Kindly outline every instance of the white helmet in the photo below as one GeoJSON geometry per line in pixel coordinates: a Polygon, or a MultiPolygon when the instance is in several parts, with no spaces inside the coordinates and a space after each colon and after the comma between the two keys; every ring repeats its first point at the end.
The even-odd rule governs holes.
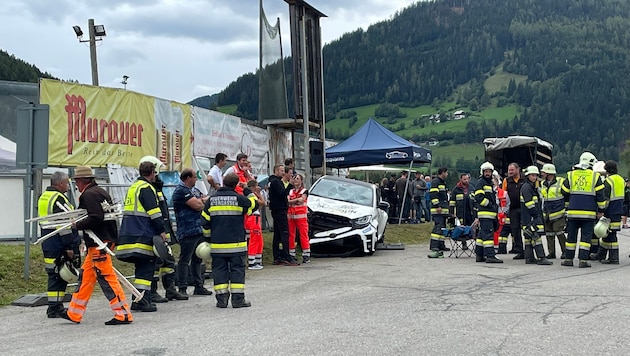
{"type": "Polygon", "coordinates": [[[159,174],[162,169],[166,169],[167,167],[164,163],[154,156],[145,156],[140,159],[139,164],[146,162],[154,163],[156,167],[156,172],[159,174]]]}
{"type": "Polygon", "coordinates": [[[605,166],[605,162],[603,161],[596,161],[593,165],[592,167],[593,171],[601,174],[605,174],[606,173],[605,166]]]}
{"type": "Polygon", "coordinates": [[[480,169],[480,174],[484,175],[483,174],[485,170],[489,170],[494,171],[494,167],[492,163],[488,162],[485,162],[481,164],[480,169]]]}
{"type": "Polygon", "coordinates": [[[545,163],[540,171],[549,174],[553,174],[555,175],[557,173],[555,165],[548,163],[546,165],[545,163]]]}
{"type": "Polygon", "coordinates": [[[579,162],[579,167],[583,169],[592,168],[597,159],[591,152],[585,152],[580,155],[579,162]]]}
{"type": "Polygon", "coordinates": [[[207,241],[206,243],[205,241],[200,243],[195,250],[196,256],[205,261],[209,261],[211,258],[211,246],[207,241]]]}
{"type": "Polygon", "coordinates": [[[59,270],[59,274],[62,279],[68,283],[74,283],[78,281],[79,271],[74,267],[70,261],[66,261],[59,270]]]}
{"type": "Polygon", "coordinates": [[[528,166],[525,171],[524,174],[526,176],[531,174],[535,174],[539,175],[540,174],[539,170],[537,166],[531,165],[533,166],[528,166]]]}
{"type": "Polygon", "coordinates": [[[599,238],[604,238],[608,236],[610,225],[611,219],[605,217],[601,217],[594,227],[594,234],[599,238]]]}

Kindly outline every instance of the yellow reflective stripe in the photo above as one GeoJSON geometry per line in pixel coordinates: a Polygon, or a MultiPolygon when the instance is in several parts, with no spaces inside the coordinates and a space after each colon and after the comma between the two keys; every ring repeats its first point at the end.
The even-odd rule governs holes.
{"type": "Polygon", "coordinates": [[[552,220],[557,220],[555,219],[559,218],[565,214],[565,209],[561,209],[560,211],[552,213],[549,214],[549,218],[552,220]]]}
{"type": "Polygon", "coordinates": [[[239,242],[235,243],[211,243],[211,248],[214,249],[229,249],[234,248],[247,247],[247,242],[239,242]]]}
{"type": "Polygon", "coordinates": [[[65,291],[47,291],[47,294],[48,298],[56,298],[65,296],[65,291]]]}
{"type": "Polygon", "coordinates": [[[484,197],[484,198],[480,203],[481,206],[488,206],[490,202],[489,199],[488,199],[484,197]]]}
{"type": "Polygon", "coordinates": [[[245,284],[239,283],[231,283],[230,287],[233,289],[243,289],[245,288],[245,284]]]}
{"type": "Polygon", "coordinates": [[[498,213],[487,211],[478,211],[477,216],[478,214],[478,218],[496,218],[497,214],[498,213]]]}
{"type": "Polygon", "coordinates": [[[135,278],[133,284],[137,284],[137,285],[150,287],[152,281],[143,279],[135,278]]]}
{"type": "Polygon", "coordinates": [[[44,258],[45,265],[46,264],[54,264],[56,260],[55,258],[44,258]]]}
{"type": "Polygon", "coordinates": [[[161,211],[159,207],[157,207],[155,208],[150,210],[146,213],[150,216],[152,216],[157,214],[161,214],[161,211]]]}
{"type": "Polygon", "coordinates": [[[207,210],[203,210],[201,214],[202,218],[207,221],[210,221],[211,219],[210,215],[205,211],[207,210]]]}
{"type": "Polygon", "coordinates": [[[150,251],[153,253],[153,247],[150,245],[139,243],[134,243],[132,244],[125,244],[119,245],[115,248],[119,251],[123,251],[133,249],[138,249],[150,251]]]}

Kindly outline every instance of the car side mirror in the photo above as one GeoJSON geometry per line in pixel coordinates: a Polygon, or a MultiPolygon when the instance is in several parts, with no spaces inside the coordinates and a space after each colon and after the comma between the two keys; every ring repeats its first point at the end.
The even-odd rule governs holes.
{"type": "Polygon", "coordinates": [[[390,207],[390,204],[388,202],[384,201],[380,201],[377,206],[380,210],[381,209],[385,211],[388,211],[390,207]]]}

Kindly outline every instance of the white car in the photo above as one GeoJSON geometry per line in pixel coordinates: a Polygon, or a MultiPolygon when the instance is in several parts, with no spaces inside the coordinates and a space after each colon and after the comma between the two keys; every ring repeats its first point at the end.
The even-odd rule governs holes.
{"type": "Polygon", "coordinates": [[[379,192],[375,184],[333,176],[323,176],[310,188],[307,202],[308,210],[309,234],[312,254],[336,255],[347,254],[371,255],[375,252],[377,243],[383,242],[386,225],[388,218],[389,203],[381,201],[379,192]]]}

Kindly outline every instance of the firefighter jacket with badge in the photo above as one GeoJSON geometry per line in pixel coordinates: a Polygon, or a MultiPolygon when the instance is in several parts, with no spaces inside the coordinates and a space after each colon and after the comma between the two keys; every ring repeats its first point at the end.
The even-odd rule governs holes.
{"type": "Polygon", "coordinates": [[[449,215],[449,201],[447,191],[446,184],[444,180],[438,176],[431,183],[431,187],[429,191],[430,197],[431,207],[430,211],[432,215],[449,215]],[[438,214],[437,209],[439,207],[442,209],[440,214],[438,214]]]}
{"type": "MultiPolygon", "coordinates": [[[[68,209],[72,210],[73,208],[66,196],[53,186],[47,188],[38,200],[38,213],[39,217],[42,217],[57,213],[65,212],[59,205],[65,206],[68,209]]],[[[58,229],[58,234],[54,235],[42,242],[42,251],[51,251],[74,250],[80,243],[80,238],[76,230],[69,229],[58,229]]],[[[43,236],[50,233],[55,229],[42,229],[41,234],[43,236]]]]}
{"type": "Polygon", "coordinates": [[[562,193],[564,197],[567,208],[567,219],[597,219],[597,212],[602,212],[606,206],[606,198],[604,194],[604,185],[600,178],[600,174],[589,169],[577,169],[567,173],[567,179],[564,180],[562,187],[562,193]]]}
{"type": "Polygon", "coordinates": [[[492,178],[487,178],[482,175],[477,181],[475,193],[475,201],[477,209],[477,218],[482,219],[496,219],[498,210],[497,197],[494,188],[492,178]]]}
{"type": "Polygon", "coordinates": [[[473,189],[475,188],[469,185],[465,186],[459,181],[453,189],[452,188],[449,204],[449,210],[450,214],[455,216],[460,219],[460,222],[464,225],[471,225],[473,221],[474,200],[470,198],[474,194],[473,189]]]}
{"type": "Polygon", "coordinates": [[[123,217],[120,230],[120,237],[119,244],[116,248],[116,257],[120,260],[127,262],[134,262],[137,260],[154,259],[155,257],[153,250],[153,237],[162,234],[165,230],[156,190],[145,178],[141,177],[128,189],[123,210],[123,217]]]}
{"type": "Polygon", "coordinates": [[[211,254],[220,254],[224,256],[232,254],[235,255],[245,255],[247,251],[246,233],[244,227],[244,220],[246,215],[251,215],[258,206],[256,197],[248,187],[243,190],[244,195],[239,194],[229,187],[222,187],[206,201],[204,208],[201,214],[202,218],[204,234],[206,238],[211,235],[211,254]]]}
{"type": "Polygon", "coordinates": [[[554,177],[553,180],[546,180],[542,183],[541,190],[541,195],[544,203],[543,206],[543,214],[545,220],[554,221],[564,218],[566,212],[564,198],[562,194],[562,186],[564,182],[564,178],[560,177],[554,177]]]}
{"type": "Polygon", "coordinates": [[[538,188],[536,186],[536,182],[532,182],[526,178],[522,186],[520,194],[521,218],[521,226],[535,226],[537,231],[543,232],[544,228],[542,220],[542,210],[541,199],[538,192],[538,188]]]}
{"type": "Polygon", "coordinates": [[[619,174],[613,174],[606,178],[604,185],[604,194],[607,201],[603,215],[611,219],[610,229],[614,230],[621,230],[621,217],[623,214],[623,206],[625,190],[625,181],[619,174]]]}

